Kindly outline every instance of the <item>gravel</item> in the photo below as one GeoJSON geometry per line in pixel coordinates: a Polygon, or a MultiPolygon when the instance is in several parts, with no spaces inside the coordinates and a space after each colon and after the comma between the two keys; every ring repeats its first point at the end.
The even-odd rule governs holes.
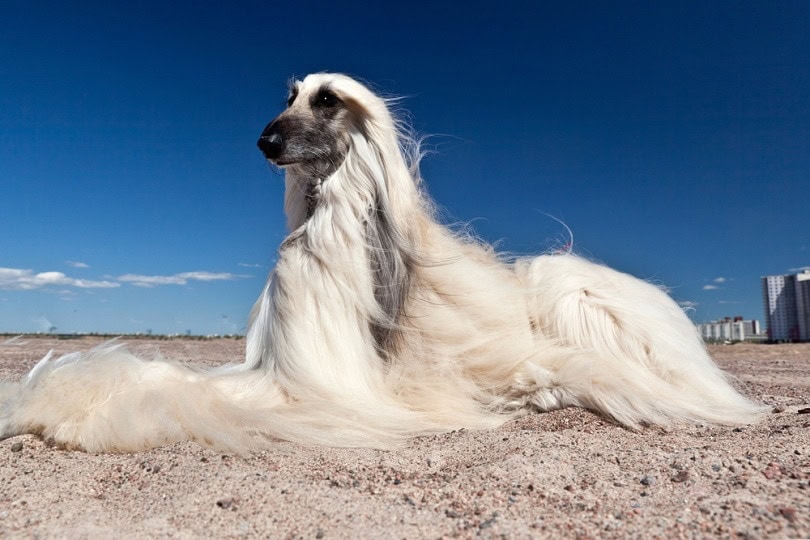
{"type": "MultiPolygon", "coordinates": [[[[724,427],[681,427],[628,431],[590,412],[574,409],[528,415],[492,431],[462,431],[416,439],[397,452],[303,447],[283,442],[247,458],[219,454],[187,442],[138,454],[93,455],[56,449],[29,435],[0,442],[0,537],[214,537],[331,538],[546,537],[585,538],[738,536],[748,538],[810,538],[810,417],[799,411],[810,410],[810,344],[776,345],[734,345],[710,349],[743,391],[775,410],[759,424],[739,431],[724,427]]],[[[241,359],[244,341],[152,340],[131,341],[132,349],[152,356],[159,349],[164,357],[211,366],[241,359]]],[[[99,339],[24,338],[12,346],[0,347],[0,377],[17,379],[52,347],[59,353],[91,348],[99,339]]]]}

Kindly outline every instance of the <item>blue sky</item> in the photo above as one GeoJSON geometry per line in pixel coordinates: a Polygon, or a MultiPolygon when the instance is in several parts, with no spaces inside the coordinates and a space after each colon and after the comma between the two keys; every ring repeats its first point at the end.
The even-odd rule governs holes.
{"type": "Polygon", "coordinates": [[[342,71],[368,80],[385,93],[403,95],[417,132],[432,135],[423,169],[431,194],[455,221],[470,221],[482,237],[516,253],[542,252],[565,242],[564,222],[574,231],[576,252],[670,287],[676,299],[698,304],[691,315],[697,322],[727,315],[763,318],[759,277],[810,265],[810,2],[405,2],[368,7],[366,2],[264,2],[4,2],[0,12],[0,296],[0,332],[30,332],[55,327],[60,331],[225,333],[242,331],[284,235],[281,174],[267,166],[254,145],[260,131],[283,108],[286,79],[316,71],[342,71]]]}

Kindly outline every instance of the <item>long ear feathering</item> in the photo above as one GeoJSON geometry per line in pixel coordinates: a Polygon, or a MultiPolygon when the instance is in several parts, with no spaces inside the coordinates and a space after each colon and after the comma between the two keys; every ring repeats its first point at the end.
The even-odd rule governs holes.
{"type": "Polygon", "coordinates": [[[402,98],[380,98],[363,85],[352,79],[338,75],[329,77],[329,88],[339,95],[351,113],[349,150],[343,163],[336,173],[342,179],[351,178],[354,183],[363,178],[362,184],[372,188],[373,192],[366,195],[365,235],[367,244],[369,261],[374,277],[374,296],[380,309],[373,313],[372,329],[378,349],[385,354],[392,346],[394,337],[401,326],[415,265],[420,264],[421,255],[415,248],[420,225],[419,215],[427,217],[432,213],[429,200],[423,193],[419,165],[422,155],[420,143],[407,122],[392,111],[402,98]]]}

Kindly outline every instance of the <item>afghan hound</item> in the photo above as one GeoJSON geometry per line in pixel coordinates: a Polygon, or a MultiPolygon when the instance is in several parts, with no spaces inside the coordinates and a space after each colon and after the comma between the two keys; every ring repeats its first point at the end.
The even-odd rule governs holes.
{"type": "Polygon", "coordinates": [[[420,148],[405,125],[394,117],[386,101],[349,76],[318,73],[292,83],[286,109],[265,128],[257,144],[267,160],[286,171],[284,207],[290,232],[278,250],[278,261],[250,315],[244,363],[202,371],[167,361],[141,359],[119,344],[108,344],[88,352],[41,360],[19,383],[4,383],[0,392],[0,436],[34,433],[61,446],[95,452],[139,451],[188,439],[222,451],[248,452],[275,439],[325,445],[391,447],[407,438],[461,428],[490,428],[531,410],[545,411],[571,406],[589,408],[627,427],[681,423],[741,424],[755,422],[764,410],[735,391],[708,355],[695,328],[675,302],[658,287],[568,253],[513,259],[499,256],[490,245],[441,225],[419,175],[420,148]]]}

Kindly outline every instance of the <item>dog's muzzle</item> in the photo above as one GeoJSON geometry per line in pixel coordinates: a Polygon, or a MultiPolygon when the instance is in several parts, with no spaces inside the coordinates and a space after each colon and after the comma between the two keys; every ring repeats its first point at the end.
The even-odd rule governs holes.
{"type": "Polygon", "coordinates": [[[257,142],[258,147],[267,159],[271,160],[275,160],[280,157],[284,147],[284,141],[282,135],[276,128],[275,123],[271,123],[265,128],[257,142]]]}

